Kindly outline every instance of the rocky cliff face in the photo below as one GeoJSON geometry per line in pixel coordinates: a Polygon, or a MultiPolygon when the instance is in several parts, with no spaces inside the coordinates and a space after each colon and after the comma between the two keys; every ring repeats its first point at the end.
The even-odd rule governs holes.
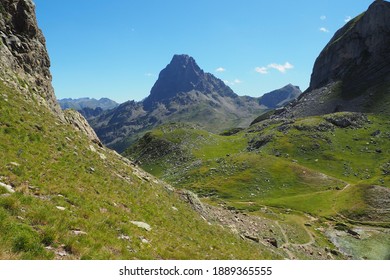
{"type": "Polygon", "coordinates": [[[287,107],[280,115],[286,117],[301,117],[326,114],[342,111],[365,112],[372,112],[390,115],[390,2],[378,0],[370,5],[367,11],[358,16],[349,22],[336,33],[318,57],[314,66],[309,89],[303,93],[293,105],[287,107]]]}
{"type": "Polygon", "coordinates": [[[377,0],[369,7],[367,11],[349,22],[336,33],[317,59],[315,63],[311,79],[310,88],[315,89],[322,87],[331,82],[343,80],[345,89],[351,91],[356,91],[374,82],[384,79],[389,80],[390,50],[390,3],[385,1],[377,0]]]}
{"type": "Polygon", "coordinates": [[[32,97],[47,107],[60,118],[64,119],[61,109],[56,101],[53,88],[51,84],[50,63],[49,57],[45,45],[45,39],[37,24],[35,12],[35,4],[30,0],[1,0],[0,7],[0,78],[8,84],[16,88],[25,93],[27,97],[32,97]]]}

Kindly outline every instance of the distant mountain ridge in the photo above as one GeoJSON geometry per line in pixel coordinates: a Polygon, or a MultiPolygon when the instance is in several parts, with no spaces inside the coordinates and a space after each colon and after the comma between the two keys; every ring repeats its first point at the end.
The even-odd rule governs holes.
{"type": "Polygon", "coordinates": [[[99,107],[104,110],[112,109],[120,105],[116,102],[108,98],[102,98],[98,99],[85,97],[83,98],[78,98],[74,99],[70,98],[59,99],[58,101],[60,105],[63,110],[69,109],[73,109],[79,111],[85,108],[95,109],[99,107]]]}
{"type": "Polygon", "coordinates": [[[269,108],[274,109],[285,106],[288,103],[294,100],[299,97],[302,92],[298,86],[294,86],[290,84],[282,88],[265,94],[261,97],[260,98],[260,104],[267,106],[269,108]]]}

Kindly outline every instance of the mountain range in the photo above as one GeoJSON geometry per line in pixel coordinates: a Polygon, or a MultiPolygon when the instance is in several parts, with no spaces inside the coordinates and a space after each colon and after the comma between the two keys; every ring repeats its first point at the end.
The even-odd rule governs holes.
{"type": "Polygon", "coordinates": [[[97,116],[103,113],[103,111],[115,108],[120,104],[108,98],[100,98],[99,100],[92,98],[79,98],[75,99],[69,98],[65,98],[63,99],[59,99],[58,102],[62,109],[65,110],[69,109],[73,109],[77,111],[83,115],[87,119],[89,119],[97,116]]]}
{"type": "Polygon", "coordinates": [[[129,101],[124,103],[112,110],[104,112],[93,118],[87,118],[104,144],[120,152],[124,151],[127,147],[147,131],[159,125],[170,122],[185,122],[199,125],[208,131],[219,132],[235,127],[247,127],[255,117],[271,108],[279,106],[288,102],[299,96],[300,92],[299,88],[289,85],[280,90],[268,94],[262,98],[255,98],[247,96],[239,96],[221,80],[209,73],[205,73],[198,65],[194,59],[188,55],[174,55],[170,63],[163,69],[151,90],[150,95],[141,102],[129,101]]]}
{"type": "Polygon", "coordinates": [[[85,108],[96,109],[96,108],[100,108],[103,110],[107,110],[112,109],[120,105],[116,102],[108,98],[101,98],[98,100],[93,98],[89,98],[87,97],[85,98],[79,98],[75,99],[69,98],[59,99],[58,102],[62,109],[64,110],[69,109],[73,109],[79,111],[85,108]]]}
{"type": "Polygon", "coordinates": [[[295,100],[288,100],[299,94],[299,88],[289,85],[277,93],[273,92],[260,98],[238,96],[220,80],[200,68],[191,56],[175,55],[159,76],[148,97],[141,102],[129,101],[88,118],[95,130],[77,110],[61,110],[51,84],[50,61],[46,48],[45,39],[37,24],[34,3],[30,0],[1,0],[0,5],[0,197],[0,259],[57,259],[61,260],[122,259],[302,259],[332,260],[359,259],[390,259],[390,175],[389,78],[390,2],[374,1],[366,12],[353,19],[337,32],[315,62],[309,88],[295,100]],[[124,153],[120,154],[104,146],[105,143],[124,153]]]}

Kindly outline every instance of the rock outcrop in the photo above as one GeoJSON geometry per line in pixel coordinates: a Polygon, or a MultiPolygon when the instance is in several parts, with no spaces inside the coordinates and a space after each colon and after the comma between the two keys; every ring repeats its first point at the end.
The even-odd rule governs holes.
{"type": "Polygon", "coordinates": [[[390,3],[382,0],[376,0],[368,9],[367,11],[350,21],[336,33],[316,60],[311,78],[310,89],[316,89],[331,83],[329,82],[343,81],[343,85],[347,91],[356,91],[373,83],[384,79],[389,80],[390,50],[390,3]]]}
{"type": "Polygon", "coordinates": [[[382,0],[377,0],[369,6],[368,10],[350,21],[336,33],[318,57],[314,66],[309,89],[304,92],[292,106],[287,106],[283,113],[278,113],[276,117],[301,117],[326,114],[343,111],[358,112],[374,112],[390,116],[390,3],[382,0]]]}
{"type": "Polygon", "coordinates": [[[95,132],[91,127],[85,118],[77,111],[70,109],[64,111],[65,120],[74,127],[78,130],[82,132],[93,142],[99,145],[99,146],[103,146],[101,142],[95,132]]]}
{"type": "Polygon", "coordinates": [[[35,12],[35,4],[30,0],[1,0],[0,6],[0,78],[9,85],[17,88],[29,98],[33,98],[50,109],[56,115],[63,120],[63,114],[56,100],[51,82],[52,77],[49,69],[50,65],[50,61],[45,44],[45,39],[37,24],[35,12]]]}

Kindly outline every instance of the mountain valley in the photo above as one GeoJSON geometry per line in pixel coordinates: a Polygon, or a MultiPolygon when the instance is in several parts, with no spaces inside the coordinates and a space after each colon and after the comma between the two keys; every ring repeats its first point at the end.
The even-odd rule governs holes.
{"type": "Polygon", "coordinates": [[[44,37],[37,24],[34,3],[30,0],[1,0],[0,10],[0,259],[114,260],[221,259],[243,260],[254,259],[296,259],[305,260],[390,259],[390,82],[390,2],[374,1],[367,11],[350,21],[336,33],[315,62],[309,89],[303,92],[291,84],[257,98],[238,95],[220,79],[202,70],[190,55],[174,55],[171,61],[161,72],[148,97],[139,102],[129,101],[119,105],[106,99],[63,100],[63,106],[74,109],[61,110],[51,83],[50,62],[44,37]]]}

